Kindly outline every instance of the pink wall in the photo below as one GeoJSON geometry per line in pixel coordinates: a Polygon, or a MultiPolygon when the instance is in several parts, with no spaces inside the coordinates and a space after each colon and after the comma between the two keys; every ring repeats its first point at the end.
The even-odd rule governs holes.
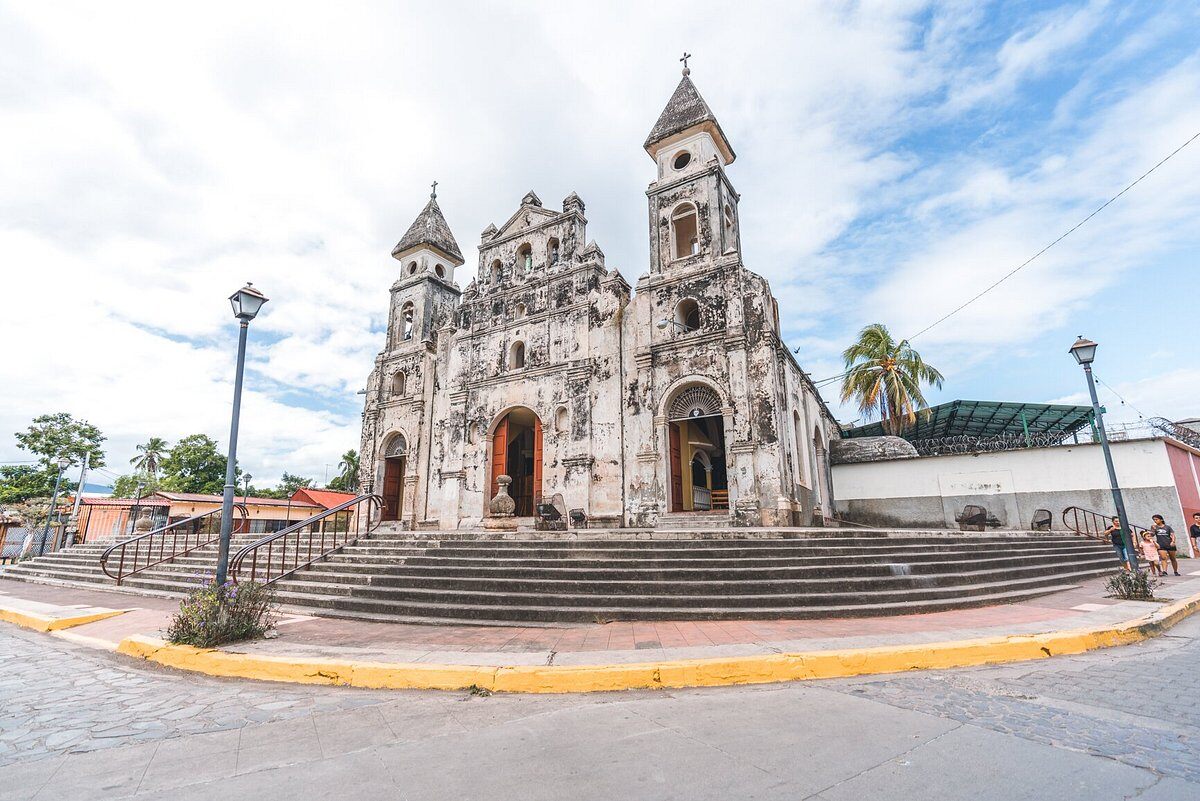
{"type": "Polygon", "coordinates": [[[1188,540],[1187,531],[1193,513],[1200,512],[1200,455],[1170,440],[1166,440],[1167,452],[1180,501],[1182,515],[1181,526],[1176,526],[1174,521],[1167,520],[1176,530],[1181,549],[1190,549],[1190,541],[1185,547],[1184,542],[1188,540]]]}

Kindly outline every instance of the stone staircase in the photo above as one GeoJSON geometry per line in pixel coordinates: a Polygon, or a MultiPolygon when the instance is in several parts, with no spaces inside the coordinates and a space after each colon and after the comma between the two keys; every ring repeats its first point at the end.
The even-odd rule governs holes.
{"type": "MultiPolygon", "coordinates": [[[[539,624],[623,620],[781,619],[902,614],[1007,603],[1059,591],[1117,569],[1111,548],[1092,540],[1064,534],[926,532],[856,529],[760,529],[547,532],[519,532],[502,537],[476,532],[430,532],[424,536],[384,526],[370,536],[276,585],[279,600],[285,607],[317,615],[403,622],[539,624]]],[[[112,589],[115,583],[98,568],[103,545],[84,545],[5,568],[0,577],[112,589]]],[[[125,579],[122,590],[151,594],[181,595],[213,572],[215,544],[125,579]]],[[[255,537],[236,536],[234,550],[255,537]]]]}

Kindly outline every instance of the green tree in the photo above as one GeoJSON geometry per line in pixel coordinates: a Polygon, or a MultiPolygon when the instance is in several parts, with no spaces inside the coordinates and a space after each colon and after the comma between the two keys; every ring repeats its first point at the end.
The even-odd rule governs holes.
{"type": "Polygon", "coordinates": [[[180,492],[219,494],[223,491],[227,458],[218,450],[216,441],[204,434],[193,434],[179,440],[163,457],[160,465],[162,473],[161,489],[180,492]]]}
{"type": "Polygon", "coordinates": [[[260,497],[283,499],[290,497],[299,488],[312,488],[313,480],[289,473],[285,471],[276,487],[257,491],[260,497]]]}
{"type": "Polygon", "coordinates": [[[57,468],[55,461],[61,457],[67,457],[72,465],[80,464],[85,454],[90,454],[90,467],[104,467],[104,452],[101,445],[106,439],[97,427],[83,420],[77,420],[66,412],[37,416],[25,432],[15,434],[19,447],[37,456],[44,466],[57,468]]]}
{"type": "Polygon", "coordinates": [[[856,342],[842,353],[847,370],[842,383],[841,398],[843,402],[853,400],[866,418],[879,417],[886,432],[897,435],[916,421],[917,411],[929,408],[922,390],[922,384],[941,388],[944,378],[939,371],[924,362],[919,353],[912,349],[907,340],[895,341],[885,325],[875,323],[862,329],[856,342]]]}
{"type": "Polygon", "coordinates": [[[145,444],[141,444],[136,447],[138,455],[130,460],[130,464],[138,471],[153,477],[157,476],[160,465],[165,453],[168,449],[168,444],[164,439],[157,437],[151,437],[145,444]]]}
{"type": "MultiPolygon", "coordinates": [[[[15,504],[37,498],[44,498],[48,504],[58,473],[57,465],[49,466],[37,465],[10,465],[0,466],[0,504],[15,504]]],[[[60,494],[71,491],[76,487],[64,474],[60,494]]]]}
{"type": "Polygon", "coordinates": [[[357,492],[359,485],[359,456],[356,450],[351,449],[343,454],[338,466],[340,473],[329,484],[329,489],[351,492],[357,492]]]}
{"type": "Polygon", "coordinates": [[[130,475],[123,475],[114,480],[113,495],[118,498],[139,498],[139,486],[141,498],[152,494],[161,488],[156,477],[145,473],[130,475]]]}

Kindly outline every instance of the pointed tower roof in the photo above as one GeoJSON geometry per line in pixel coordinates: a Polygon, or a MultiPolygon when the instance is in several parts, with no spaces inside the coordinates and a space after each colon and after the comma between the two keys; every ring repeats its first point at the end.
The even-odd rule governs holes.
{"type": "Polygon", "coordinates": [[[695,128],[706,129],[713,137],[728,163],[734,161],[735,155],[715,116],[689,77],[690,70],[685,68],[683,76],[644,144],[645,150],[653,157],[660,144],[695,128]]]}
{"type": "Polygon", "coordinates": [[[433,193],[426,205],[392,251],[394,257],[400,259],[409,252],[423,245],[432,247],[440,251],[449,258],[457,260],[459,264],[464,262],[460,249],[436,201],[436,193],[433,193]]]}

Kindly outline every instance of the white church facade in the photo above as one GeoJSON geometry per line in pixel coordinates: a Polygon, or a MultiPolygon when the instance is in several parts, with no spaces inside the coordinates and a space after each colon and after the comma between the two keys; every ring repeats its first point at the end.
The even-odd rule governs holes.
{"type": "Polygon", "coordinates": [[[839,434],[837,424],[780,336],[778,307],[766,280],[744,266],[739,227],[738,195],[726,173],[736,154],[685,70],[683,78],[643,146],[656,164],[656,177],[647,190],[651,239],[649,268],[632,287],[588,236],[584,202],[573,193],[554,211],[530,191],[502,226],[489,225],[481,234],[475,273],[461,290],[458,280],[466,261],[433,195],[393,251],[401,272],[392,287],[387,337],[368,380],[361,445],[362,485],[384,497],[383,517],[417,530],[477,527],[497,490],[497,475],[509,475],[517,517],[532,517],[540,501],[577,511],[576,523],[590,527],[677,527],[700,522],[748,526],[805,526],[833,511],[827,443],[839,434]]]}

